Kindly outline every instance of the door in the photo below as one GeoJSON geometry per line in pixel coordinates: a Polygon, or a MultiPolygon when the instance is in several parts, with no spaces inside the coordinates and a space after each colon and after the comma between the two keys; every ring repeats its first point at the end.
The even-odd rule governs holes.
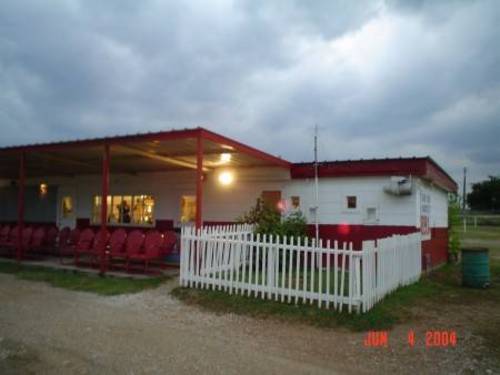
{"type": "Polygon", "coordinates": [[[67,227],[71,228],[75,228],[76,224],[76,209],[75,192],[74,188],[66,187],[60,187],[58,190],[58,203],[57,224],[59,228],[67,227]]]}
{"type": "Polygon", "coordinates": [[[265,205],[276,210],[276,211],[280,211],[281,191],[262,191],[261,196],[261,198],[264,204],[265,205]]]}

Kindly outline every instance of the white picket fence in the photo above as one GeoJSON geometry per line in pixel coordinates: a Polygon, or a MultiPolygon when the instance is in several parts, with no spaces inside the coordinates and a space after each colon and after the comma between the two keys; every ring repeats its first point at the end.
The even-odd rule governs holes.
{"type": "Polygon", "coordinates": [[[317,246],[314,240],[303,238],[255,235],[252,226],[232,226],[209,227],[196,230],[192,227],[182,228],[181,241],[180,285],[190,287],[216,290],[290,303],[317,303],[318,307],[333,308],[342,312],[345,304],[347,312],[354,311],[365,312],[370,309],[387,294],[399,287],[417,281],[421,272],[421,249],[420,234],[416,233],[403,236],[395,236],[375,241],[364,241],[362,250],[354,250],[351,243],[324,242],[320,240],[317,246]]]}

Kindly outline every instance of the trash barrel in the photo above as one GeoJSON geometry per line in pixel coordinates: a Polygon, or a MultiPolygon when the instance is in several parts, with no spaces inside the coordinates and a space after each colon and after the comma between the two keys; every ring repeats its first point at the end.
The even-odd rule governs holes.
{"type": "Polygon", "coordinates": [[[487,288],[490,284],[489,259],[489,252],[487,248],[464,248],[461,250],[462,260],[462,285],[475,288],[487,288]]]}

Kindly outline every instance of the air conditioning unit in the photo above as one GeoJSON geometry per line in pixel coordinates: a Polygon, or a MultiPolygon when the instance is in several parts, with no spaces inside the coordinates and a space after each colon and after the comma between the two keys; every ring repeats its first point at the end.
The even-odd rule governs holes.
{"type": "Polygon", "coordinates": [[[384,187],[384,191],[388,194],[399,196],[406,196],[412,194],[412,185],[413,185],[411,176],[391,176],[390,179],[389,184],[384,187]]]}

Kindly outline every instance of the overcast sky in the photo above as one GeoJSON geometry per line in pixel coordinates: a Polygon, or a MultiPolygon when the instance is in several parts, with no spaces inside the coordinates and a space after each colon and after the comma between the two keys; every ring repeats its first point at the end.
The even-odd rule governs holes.
{"type": "Polygon", "coordinates": [[[0,145],[6,145],[200,126],[206,127],[292,161],[312,160],[313,128],[316,122],[320,128],[320,160],[431,155],[460,182],[462,166],[468,166],[472,181],[484,178],[489,174],[500,175],[500,1],[255,1],[213,1],[61,0],[55,1],[3,0],[0,9],[0,145]]]}

